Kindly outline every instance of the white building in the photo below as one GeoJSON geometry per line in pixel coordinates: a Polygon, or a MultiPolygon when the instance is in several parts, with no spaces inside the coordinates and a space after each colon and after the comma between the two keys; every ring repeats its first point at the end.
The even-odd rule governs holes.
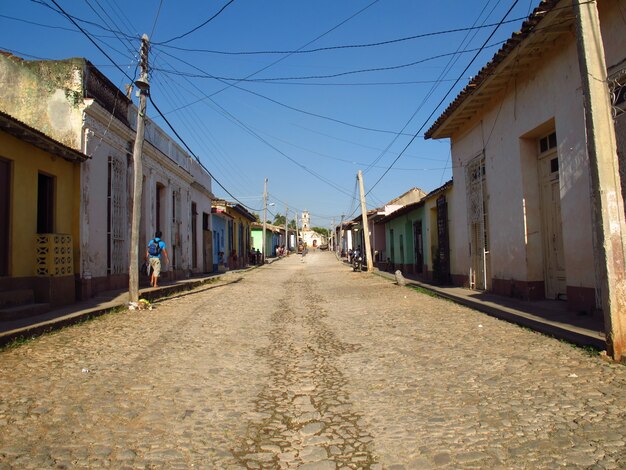
{"type": "MultiPolygon", "coordinates": [[[[456,223],[450,242],[455,255],[451,269],[455,283],[473,288],[528,299],[567,299],[568,309],[576,311],[593,311],[597,305],[592,234],[592,217],[589,161],[587,153],[584,107],[576,39],[575,16],[570,1],[547,0],[542,2],[524,24],[521,31],[513,36],[450,105],[426,134],[427,138],[451,138],[454,187],[455,196],[451,203],[456,223]]],[[[604,0],[598,4],[607,70],[615,76],[626,76],[626,32],[619,0],[604,0]]]]}
{"type": "Polygon", "coordinates": [[[301,234],[302,240],[308,247],[319,247],[319,246],[327,243],[327,237],[313,230],[310,225],[310,213],[307,211],[302,211],[302,230],[301,234]]]}
{"type": "MultiPolygon", "coordinates": [[[[137,107],[122,92],[86,59],[71,59],[59,61],[27,61],[11,56],[0,55],[0,82],[11,85],[0,89],[0,107],[31,126],[91,157],[80,169],[80,217],[79,223],[80,251],[74,262],[78,265],[77,294],[79,298],[87,298],[102,291],[127,287],[130,246],[130,225],[133,177],[132,153],[135,131],[137,107]]],[[[143,260],[147,243],[157,229],[162,232],[171,263],[163,274],[167,278],[188,277],[192,272],[212,271],[212,261],[203,254],[211,251],[210,246],[211,212],[211,179],[207,172],[161,129],[148,119],[146,123],[145,142],[143,148],[143,195],[139,250],[140,264],[143,260]]]]}

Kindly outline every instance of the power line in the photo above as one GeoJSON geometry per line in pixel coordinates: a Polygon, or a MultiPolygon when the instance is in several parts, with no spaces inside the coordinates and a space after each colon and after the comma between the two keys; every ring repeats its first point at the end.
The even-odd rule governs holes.
{"type": "MultiPolygon", "coordinates": [[[[205,125],[203,120],[198,115],[194,118],[188,119],[186,113],[179,117],[183,122],[189,132],[197,134],[196,141],[206,149],[206,141],[212,142],[216,152],[222,155],[224,162],[229,161],[229,164],[223,164],[220,158],[212,159],[212,162],[217,166],[221,168],[224,174],[228,174],[231,178],[235,179],[232,174],[231,168],[237,163],[233,159],[228,157],[226,153],[219,145],[216,139],[213,138],[211,131],[208,126],[205,125]],[[197,132],[194,127],[200,127],[200,126],[204,127],[197,132]]],[[[242,182],[246,188],[250,186],[249,182],[242,182]]],[[[168,90],[164,85],[163,90],[169,96],[168,90]]],[[[240,175],[243,173],[240,169],[236,174],[240,175]]],[[[163,78],[170,80],[165,74],[163,78]]],[[[170,103],[174,103],[173,99],[170,99],[170,103]]],[[[191,113],[195,114],[194,110],[191,110],[191,113]]],[[[213,152],[207,151],[208,155],[213,152]]],[[[180,84],[176,86],[180,88],[180,84]]],[[[177,94],[175,91],[173,94],[177,94]]]]}
{"type": "MultiPolygon", "coordinates": [[[[299,145],[280,138],[258,129],[259,128],[253,128],[258,132],[276,140],[296,148],[328,159],[345,163],[352,165],[366,166],[370,165],[368,163],[345,159],[322,153],[299,145]]],[[[443,168],[394,168],[394,170],[403,171],[422,171],[439,170],[443,168]]],[[[430,160],[442,163],[441,158],[414,157],[421,160],[430,160]]],[[[386,166],[373,166],[373,168],[386,169],[386,166]]]]}
{"type": "Polygon", "coordinates": [[[157,23],[159,17],[163,2],[163,0],[160,0],[159,4],[155,17],[150,35],[150,37],[153,37],[154,33],[157,23]]]}
{"type": "MultiPolygon", "coordinates": [[[[99,28],[105,31],[110,32],[116,35],[121,35],[126,36],[130,39],[136,40],[140,38],[137,36],[131,36],[121,31],[117,30],[113,30],[98,23],[80,18],[74,15],[70,15],[57,4],[54,0],[50,0],[57,6],[57,10],[43,0],[31,0],[31,2],[44,6],[48,8],[56,13],[69,19],[72,19],[82,23],[91,25],[99,28]]],[[[54,27],[47,25],[39,24],[37,25],[48,27],[54,27]]]]}
{"type": "Polygon", "coordinates": [[[192,84],[200,93],[204,95],[217,107],[233,122],[255,138],[271,148],[301,168],[321,181],[327,184],[342,193],[347,194],[342,188],[297,161],[264,139],[257,133],[211,98],[194,85],[192,84]]]}
{"type": "MultiPolygon", "coordinates": [[[[433,83],[421,102],[411,116],[406,122],[401,131],[402,132],[406,129],[418,113],[425,105],[434,92],[439,86],[441,82],[439,82],[448,72],[460,56],[460,50],[464,45],[472,30],[468,30],[463,40],[456,49],[455,54],[451,56],[447,64],[439,75],[437,80],[433,83]]],[[[397,135],[383,151],[379,154],[377,158],[368,165],[364,172],[366,174],[379,162],[395,143],[398,139],[397,135]]],[[[491,0],[488,1],[480,12],[478,17],[472,26],[476,26],[476,24],[489,4],[491,0]]],[[[478,34],[478,29],[474,30],[474,35],[478,34]]],[[[497,5],[502,0],[498,0],[497,5]]],[[[467,41],[468,45],[472,41],[467,41]]]]}
{"type": "Polygon", "coordinates": [[[224,11],[228,6],[234,2],[234,0],[229,0],[220,10],[204,22],[192,29],[180,35],[159,43],[154,43],[160,45],[165,45],[172,41],[180,39],[189,35],[203,27],[214,19],[224,11]]]}
{"type": "Polygon", "coordinates": [[[515,0],[512,5],[503,17],[501,21],[494,29],[489,36],[484,42],[482,47],[481,47],[453,84],[448,91],[433,110],[429,116],[425,119],[423,123],[415,134],[406,145],[396,158],[387,169],[379,178],[373,186],[372,185],[366,195],[370,193],[380,182],[391,169],[408,148],[423,129],[441,105],[445,101],[461,79],[480,54],[485,47],[487,43],[493,36],[499,28],[499,27],[520,0],[515,0]]]}
{"type": "MultiPolygon", "coordinates": [[[[126,37],[126,42],[121,38],[125,36],[123,34],[113,33],[116,37],[122,44],[132,56],[136,56],[132,41],[126,37]]],[[[105,24],[105,25],[113,30],[107,20],[105,20],[102,16],[88,0],[85,1],[87,5],[105,24]]],[[[96,3],[111,22],[115,28],[120,29],[119,27],[100,3],[99,0],[95,0],[96,3]]]]}
{"type": "Polygon", "coordinates": [[[215,178],[212,174],[204,165],[199,158],[187,144],[184,140],[161,111],[156,104],[150,95],[148,95],[149,100],[154,107],[157,112],[176,136],[189,152],[196,160],[200,165],[219,186],[230,196],[241,205],[249,210],[254,211],[258,211],[261,209],[255,209],[251,208],[236,198],[219,180],[215,178]]]}
{"type": "MultiPolygon", "coordinates": [[[[475,30],[496,26],[497,22],[493,24],[452,29],[414,35],[384,41],[369,43],[345,45],[339,45],[308,49],[284,50],[248,51],[225,51],[197,48],[189,48],[167,45],[164,43],[157,44],[170,48],[186,52],[208,53],[222,55],[281,55],[306,54],[345,49],[353,49],[375,47],[435,36],[475,30]]],[[[525,19],[528,17],[521,17],[509,20],[502,24],[511,23],[525,19]]]]}
{"type": "MultiPolygon", "coordinates": [[[[284,103],[254,91],[233,84],[232,87],[239,90],[253,95],[290,110],[311,116],[327,120],[354,128],[375,132],[397,134],[393,131],[373,128],[354,124],[338,119],[304,110],[284,103]]],[[[160,51],[164,54],[189,66],[203,73],[209,74],[198,67],[186,61],[164,51],[160,51]]],[[[169,114],[182,110],[204,99],[203,97],[198,100],[171,110],[166,113],[169,114]]],[[[223,80],[218,78],[214,78],[223,83],[227,83],[223,80]]],[[[404,134],[408,136],[413,134],[404,134]]]]}
{"type": "Polygon", "coordinates": [[[65,16],[76,26],[103,55],[125,76],[132,82],[135,81],[104,51],[78,23],[55,1],[57,0],[49,0],[53,2],[62,13],[65,16]]]}
{"type": "MultiPolygon", "coordinates": [[[[380,0],[373,0],[373,1],[347,18],[320,35],[308,42],[299,49],[303,49],[341,26],[354,18],[360,14],[368,9],[380,0]]],[[[254,72],[244,78],[248,79],[266,70],[291,56],[291,53],[284,56],[254,72]]],[[[229,85],[215,92],[210,95],[211,97],[216,95],[229,88],[234,84],[229,84],[229,85]]],[[[235,82],[239,83],[240,79],[235,82]]]]}
{"type": "MultiPolygon", "coordinates": [[[[202,78],[237,82],[265,82],[293,80],[313,80],[339,77],[356,74],[395,70],[413,66],[430,61],[459,54],[480,51],[486,48],[490,48],[498,46],[507,41],[500,41],[481,48],[469,49],[463,51],[441,54],[429,57],[408,63],[384,67],[375,67],[348,71],[332,74],[289,77],[257,78],[248,78],[251,76],[241,78],[217,76],[206,73],[198,74],[193,74],[174,70],[158,69],[159,71],[176,75],[186,76],[192,78],[202,78]]],[[[229,84],[229,86],[234,86],[234,84],[229,84]]]]}
{"type": "MultiPolygon", "coordinates": [[[[147,96],[157,112],[180,141],[185,147],[195,158],[200,165],[217,184],[229,195],[236,201],[248,209],[253,211],[259,209],[253,209],[235,198],[221,183],[220,181],[216,179],[204,165],[196,154],[191,149],[165,116],[160,110],[150,95],[147,96]]],[[[90,36],[74,19],[70,17],[60,5],[55,0],[51,0],[59,9],[74,25],[80,29],[83,33],[115,66],[124,75],[131,80],[133,80],[129,75],[114,62],[111,58],[90,36]]]]}

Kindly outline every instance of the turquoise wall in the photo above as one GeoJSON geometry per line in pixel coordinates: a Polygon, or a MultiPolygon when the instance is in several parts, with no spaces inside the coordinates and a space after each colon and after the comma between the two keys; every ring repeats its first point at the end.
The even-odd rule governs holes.
{"type": "Polygon", "coordinates": [[[413,225],[416,221],[421,221],[422,231],[424,262],[425,263],[427,259],[426,246],[426,226],[424,214],[424,207],[421,206],[409,212],[401,215],[385,223],[386,237],[386,254],[395,265],[415,265],[415,255],[413,225]]]}

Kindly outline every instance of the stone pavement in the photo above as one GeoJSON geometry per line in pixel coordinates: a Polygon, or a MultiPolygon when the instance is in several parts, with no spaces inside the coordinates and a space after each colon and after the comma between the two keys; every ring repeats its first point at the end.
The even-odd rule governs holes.
{"type": "MultiPolygon", "coordinates": [[[[8,321],[0,321],[0,347],[9,344],[12,340],[27,338],[42,334],[126,307],[129,303],[128,289],[103,292],[92,298],[64,306],[42,314],[8,321]]],[[[228,279],[250,269],[255,269],[259,266],[252,266],[247,268],[229,271],[219,274],[209,274],[173,281],[166,281],[162,280],[157,288],[146,287],[139,290],[139,297],[151,301],[189,290],[224,279],[228,279]]],[[[281,258],[268,258],[266,263],[271,264],[281,258]]]]}
{"type": "MultiPolygon", "coordinates": [[[[426,289],[439,296],[507,321],[531,328],[535,330],[573,343],[582,346],[592,346],[602,350],[606,348],[606,339],[603,319],[600,315],[588,316],[567,310],[566,302],[549,300],[539,301],[526,301],[494,294],[467,289],[462,287],[440,286],[424,282],[409,276],[405,276],[406,284],[410,286],[426,289]]],[[[394,280],[394,274],[382,271],[374,270],[375,274],[394,280]]]]}
{"type": "Polygon", "coordinates": [[[303,263],[298,256],[241,275],[238,282],[220,282],[159,302],[153,311],[118,312],[47,335],[0,353],[0,468],[110,468],[303,469],[530,468],[577,468],[614,469],[626,467],[626,367],[606,363],[578,348],[444,300],[399,287],[379,276],[353,272],[327,252],[310,252],[303,263]]]}

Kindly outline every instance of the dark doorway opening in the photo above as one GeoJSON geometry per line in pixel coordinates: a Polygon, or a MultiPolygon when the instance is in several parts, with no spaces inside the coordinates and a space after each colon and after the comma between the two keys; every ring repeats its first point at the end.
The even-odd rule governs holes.
{"type": "Polygon", "coordinates": [[[0,276],[8,276],[9,255],[10,217],[10,180],[11,162],[0,158],[0,276]]]}
{"type": "Polygon", "coordinates": [[[54,177],[45,174],[39,173],[38,178],[37,221],[37,233],[54,233],[54,177]]]}

